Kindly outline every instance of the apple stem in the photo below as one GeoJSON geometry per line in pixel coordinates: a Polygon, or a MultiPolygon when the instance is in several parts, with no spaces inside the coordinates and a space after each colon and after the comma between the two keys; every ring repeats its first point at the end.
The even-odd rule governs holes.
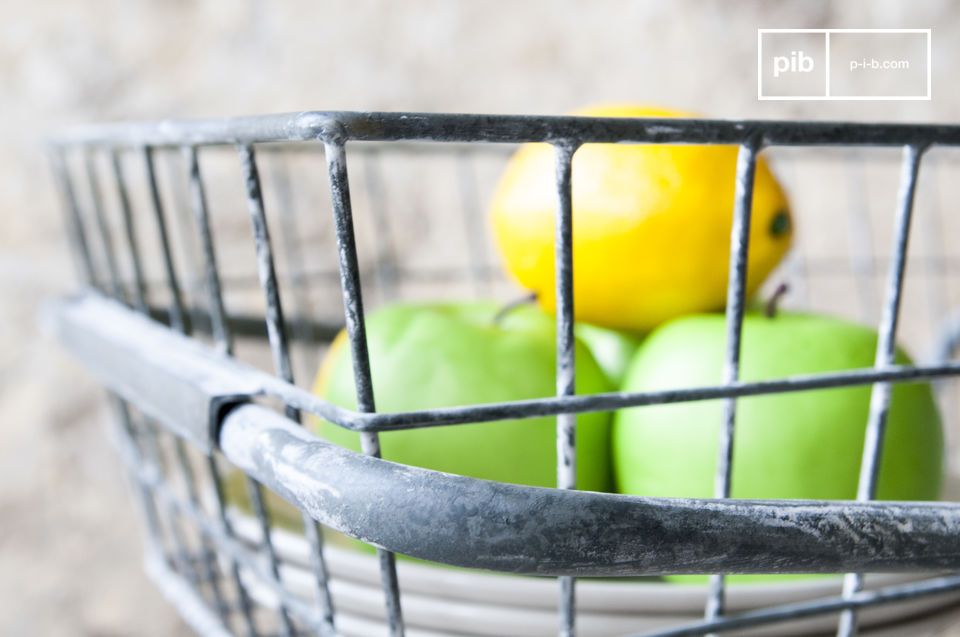
{"type": "Polygon", "coordinates": [[[770,296],[765,305],[765,314],[767,318],[774,318],[776,315],[780,301],[786,294],[789,290],[789,285],[785,282],[781,282],[770,296]]]}
{"type": "Polygon", "coordinates": [[[513,311],[520,307],[534,303],[537,299],[537,292],[532,292],[521,297],[505,303],[497,312],[493,318],[493,323],[495,326],[499,326],[505,317],[513,311]]]}

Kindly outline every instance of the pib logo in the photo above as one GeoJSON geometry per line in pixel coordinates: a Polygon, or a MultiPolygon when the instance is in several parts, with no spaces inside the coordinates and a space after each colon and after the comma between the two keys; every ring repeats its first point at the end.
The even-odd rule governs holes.
{"type": "Polygon", "coordinates": [[[757,94],[759,100],[842,100],[846,99],[893,100],[929,100],[931,95],[931,29],[757,29],[757,94]]]}
{"type": "Polygon", "coordinates": [[[773,56],[773,77],[778,78],[783,73],[809,73],[814,71],[814,60],[812,56],[806,54],[801,50],[795,50],[790,52],[790,56],[773,56]]]}

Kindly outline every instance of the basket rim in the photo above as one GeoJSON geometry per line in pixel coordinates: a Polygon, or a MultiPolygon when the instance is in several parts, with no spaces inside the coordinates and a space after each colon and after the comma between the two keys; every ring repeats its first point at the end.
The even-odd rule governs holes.
{"type": "Polygon", "coordinates": [[[123,147],[169,147],[314,141],[341,145],[349,141],[418,141],[511,143],[544,142],[556,144],[612,143],[677,144],[741,144],[752,140],[760,146],[862,145],[875,146],[960,146],[960,125],[942,124],[819,121],[652,118],[618,118],[564,115],[529,115],[340,111],[311,110],[276,114],[199,119],[179,119],[82,125],[71,128],[47,140],[54,147],[86,146],[123,147]]]}

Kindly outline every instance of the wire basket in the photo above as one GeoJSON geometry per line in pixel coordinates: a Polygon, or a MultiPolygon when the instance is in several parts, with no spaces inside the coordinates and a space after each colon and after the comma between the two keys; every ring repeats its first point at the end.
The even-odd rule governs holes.
{"type": "Polygon", "coordinates": [[[948,163],[938,150],[960,144],[960,127],[945,126],[379,113],[311,112],[272,116],[86,127],[52,141],[51,155],[83,290],[52,305],[51,324],[65,347],[107,388],[116,411],[114,438],[144,517],[147,571],[194,629],[204,635],[319,635],[628,634],[685,635],[754,630],[776,635],[840,625],[839,634],[855,634],[860,613],[871,622],[902,618],[957,598],[960,576],[943,574],[960,567],[960,507],[954,504],[871,502],[892,383],[936,381],[949,432],[958,410],[951,357],[960,329],[951,315],[955,266],[945,248],[951,220],[936,207],[954,182],[931,177],[921,249],[907,252],[921,163],[939,175],[948,163]],[[571,158],[582,143],[735,144],[739,149],[726,316],[728,351],[722,385],[640,393],[574,395],[571,158]],[[393,414],[376,412],[365,333],[365,307],[396,299],[515,295],[495,264],[484,228],[482,198],[515,143],[547,142],[557,149],[557,396],[393,414]],[[795,301],[809,308],[824,299],[840,302],[832,309],[880,325],[877,364],[872,368],[755,382],[738,382],[753,174],[759,151],[771,154],[803,209],[822,215],[774,280],[791,277],[795,301]],[[874,387],[858,502],[730,500],[730,454],[737,397],[857,385],[874,387]],[[576,414],[706,399],[725,401],[716,500],[662,499],[576,491],[573,476],[576,414]],[[532,417],[556,416],[558,489],[482,481],[379,460],[379,432],[532,417]],[[359,408],[351,411],[324,402],[295,382],[310,383],[323,348],[344,325],[350,339],[359,408]],[[699,588],[606,578],[732,572],[850,573],[844,579],[797,584],[786,597],[775,586],[729,587],[721,574],[699,588]],[[326,443],[299,426],[308,414],[361,433],[363,455],[326,443]],[[894,220],[876,224],[875,201],[894,211],[890,149],[903,149],[894,220]],[[898,335],[928,354],[915,367],[892,364],[898,335]],[[279,528],[280,506],[275,493],[303,512],[299,531],[279,528]],[[458,567],[546,577],[493,575],[395,560],[395,553],[458,567]],[[245,475],[250,511],[241,511],[229,489],[239,470],[245,475]],[[377,558],[342,547],[341,533],[377,547],[377,558]],[[679,597],[707,609],[703,619],[681,614],[679,597]],[[872,248],[880,240],[893,246],[888,255],[872,248]],[[861,573],[928,573],[869,576],[865,587],[861,573]],[[349,141],[353,185],[346,177],[349,141]]]}

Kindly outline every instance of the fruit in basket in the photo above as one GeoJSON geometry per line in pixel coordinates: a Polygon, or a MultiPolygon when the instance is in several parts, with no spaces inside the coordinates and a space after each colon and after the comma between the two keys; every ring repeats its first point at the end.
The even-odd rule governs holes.
{"type": "MultiPolygon", "coordinates": [[[[377,411],[392,412],[517,400],[555,395],[555,321],[534,307],[517,308],[497,319],[498,307],[493,303],[400,304],[386,307],[367,315],[367,335],[377,411]]],[[[479,478],[539,486],[555,486],[555,418],[545,417],[380,433],[382,453],[386,460],[479,478]]],[[[606,491],[612,486],[609,462],[609,413],[580,414],[577,429],[577,486],[583,490],[606,491]]],[[[356,404],[351,357],[345,334],[339,335],[322,364],[315,386],[315,393],[337,405],[354,408],[356,404]]],[[[577,392],[596,393],[613,389],[586,346],[576,343],[577,392]]],[[[318,434],[335,443],[359,451],[359,435],[324,421],[317,423],[318,434]]]]}
{"type": "MultiPolygon", "coordinates": [[[[732,482],[732,497],[764,499],[855,499],[871,391],[870,385],[740,398],[738,402],[734,446],[732,482]]],[[[723,407],[721,399],[635,408],[618,412],[613,429],[613,461],[618,491],[643,496],[712,497],[723,407]]],[[[752,381],[873,366],[877,339],[874,330],[831,317],[783,312],[771,318],[761,313],[749,313],[744,321],[740,379],[752,381]]],[[[930,386],[918,383],[894,385],[878,484],[878,498],[888,500],[930,500],[938,498],[942,475],[943,440],[940,418],[930,386]]],[[[720,384],[726,342],[725,316],[713,314],[679,318],[654,331],[643,343],[631,365],[623,390],[634,392],[720,384]]],[[[897,364],[909,364],[907,354],[898,352],[897,364]]]]}
{"type": "MultiPolygon", "coordinates": [[[[870,385],[741,398],[738,402],[733,456],[732,495],[738,498],[773,499],[855,499],[871,391],[870,385]]],[[[613,461],[618,492],[653,496],[712,497],[723,406],[719,400],[635,408],[617,412],[613,432],[613,461]]],[[[877,339],[875,331],[838,319],[810,314],[780,313],[773,318],[752,311],[745,316],[742,346],[741,380],[750,381],[873,366],[877,339]]],[[[943,442],[940,418],[929,384],[897,384],[893,392],[878,485],[878,498],[888,500],[932,500],[938,497],[941,483],[943,442]]],[[[622,390],[638,392],[719,384],[726,345],[725,319],[720,314],[690,316],[670,322],[648,335],[632,362],[622,390]]],[[[769,582],[817,576],[732,575],[731,583],[769,582]]],[[[701,583],[705,576],[667,576],[673,582],[701,583]]],[[[909,358],[901,350],[896,363],[909,364],[909,358]]]]}
{"type": "Polygon", "coordinates": [[[631,332],[601,327],[587,323],[578,322],[575,326],[576,335],[587,347],[600,367],[605,372],[613,387],[618,388],[622,384],[631,361],[642,340],[642,336],[631,332]]]}
{"type": "MultiPolygon", "coordinates": [[[[737,156],[737,146],[588,144],[580,148],[573,158],[574,274],[576,318],[600,325],[643,331],[678,316],[721,309],[725,302],[737,156]]],[[[555,307],[554,236],[556,201],[554,150],[549,144],[526,144],[512,157],[503,174],[491,204],[492,228],[506,267],[522,286],[536,293],[541,306],[552,313],[555,307]]],[[[788,250],[792,237],[792,223],[787,198],[762,157],[756,167],[747,282],[749,292],[756,290],[788,250]]],[[[690,117],[687,113],[642,106],[616,105],[587,108],[575,114],[608,117],[690,117]]]]}

